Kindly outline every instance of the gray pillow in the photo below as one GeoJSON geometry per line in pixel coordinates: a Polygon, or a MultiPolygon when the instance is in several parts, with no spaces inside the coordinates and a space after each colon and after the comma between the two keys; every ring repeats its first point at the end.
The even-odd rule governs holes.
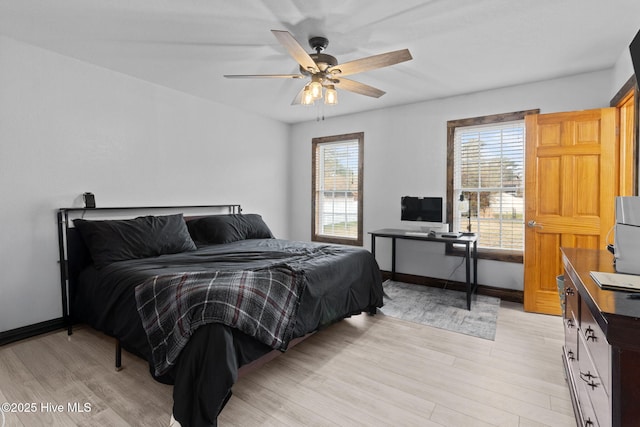
{"type": "Polygon", "coordinates": [[[212,244],[228,243],[241,240],[251,239],[274,238],[271,232],[259,214],[229,214],[227,215],[213,215],[195,219],[187,222],[187,226],[190,234],[194,241],[201,245],[212,244]]]}
{"type": "Polygon", "coordinates": [[[164,216],[145,216],[127,220],[93,220],[75,219],[74,224],[89,250],[94,264],[98,269],[117,261],[144,258],[195,250],[196,246],[190,236],[182,214],[164,216]]]}

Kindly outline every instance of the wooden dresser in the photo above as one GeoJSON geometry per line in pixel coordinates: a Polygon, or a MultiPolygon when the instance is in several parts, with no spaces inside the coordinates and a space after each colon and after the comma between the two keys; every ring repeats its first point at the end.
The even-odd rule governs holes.
{"type": "Polygon", "coordinates": [[[640,426],[640,299],[629,299],[626,292],[602,290],[590,277],[589,271],[600,271],[613,272],[613,257],[609,252],[589,249],[562,248],[564,268],[565,306],[564,322],[565,332],[565,344],[563,352],[563,360],[578,425],[595,427],[640,426]]]}

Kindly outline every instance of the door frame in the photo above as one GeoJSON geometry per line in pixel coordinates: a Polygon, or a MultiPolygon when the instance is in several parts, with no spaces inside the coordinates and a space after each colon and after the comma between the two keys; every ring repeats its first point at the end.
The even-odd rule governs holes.
{"type": "MultiPolygon", "coordinates": [[[[633,160],[633,169],[626,175],[623,167],[620,168],[621,172],[621,179],[620,188],[622,196],[633,196],[638,195],[639,188],[638,177],[638,170],[640,166],[639,148],[640,142],[639,128],[640,124],[640,92],[635,74],[633,74],[618,91],[610,101],[610,107],[616,107],[619,111],[619,116],[621,110],[625,105],[630,97],[634,96],[634,120],[631,139],[623,138],[625,134],[625,129],[620,128],[620,149],[619,160],[621,163],[630,156],[633,160]],[[631,182],[627,182],[630,178],[631,182]]],[[[623,121],[619,120],[620,124],[623,121]]]]}

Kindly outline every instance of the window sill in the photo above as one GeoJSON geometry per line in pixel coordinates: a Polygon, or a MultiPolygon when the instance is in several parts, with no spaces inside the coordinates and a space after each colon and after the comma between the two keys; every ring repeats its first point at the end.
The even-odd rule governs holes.
{"type": "Polygon", "coordinates": [[[314,242],[338,244],[354,246],[362,246],[363,244],[362,239],[348,239],[336,237],[313,235],[311,239],[314,242]]]}
{"type": "MultiPolygon", "coordinates": [[[[494,249],[478,248],[478,259],[483,259],[516,263],[523,263],[523,251],[514,251],[494,249]]],[[[455,247],[448,243],[446,250],[446,255],[455,256],[464,256],[465,253],[464,249],[455,247]]]]}

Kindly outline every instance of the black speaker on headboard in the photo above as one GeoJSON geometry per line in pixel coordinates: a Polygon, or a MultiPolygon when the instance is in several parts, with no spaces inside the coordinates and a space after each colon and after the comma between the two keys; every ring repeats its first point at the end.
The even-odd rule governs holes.
{"type": "Polygon", "coordinates": [[[630,49],[631,59],[633,64],[634,72],[636,76],[636,80],[640,83],[640,30],[633,40],[630,45],[630,49]]]}
{"type": "Polygon", "coordinates": [[[90,192],[85,192],[83,195],[84,203],[86,208],[94,208],[96,207],[94,194],[90,192]]]}

